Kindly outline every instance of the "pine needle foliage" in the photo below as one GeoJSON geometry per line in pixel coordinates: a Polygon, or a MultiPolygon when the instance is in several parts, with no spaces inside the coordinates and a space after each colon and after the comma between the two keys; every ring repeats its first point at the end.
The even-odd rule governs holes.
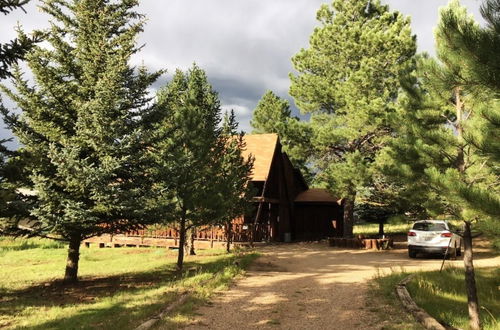
{"type": "Polygon", "coordinates": [[[273,133],[278,134],[284,151],[289,157],[292,163],[295,167],[300,169],[306,181],[311,182],[313,176],[307,164],[308,160],[312,135],[312,130],[307,122],[302,121],[297,117],[291,115],[290,105],[288,101],[281,98],[271,91],[267,91],[262,97],[257,106],[254,110],[251,122],[253,129],[252,134],[273,133]]]}
{"type": "MultiPolygon", "coordinates": [[[[29,49],[37,42],[41,41],[42,37],[42,33],[35,33],[31,36],[29,36],[18,29],[18,38],[6,43],[0,45],[0,79],[4,79],[10,76],[10,67],[18,62],[18,60],[22,59],[29,49]]],[[[23,7],[31,0],[0,0],[0,14],[6,15],[17,9],[25,10],[23,7]]]]}
{"type": "MultiPolygon", "coordinates": [[[[82,240],[93,236],[142,228],[147,218],[146,202],[148,181],[144,173],[144,128],[152,110],[148,89],[162,72],[148,73],[144,67],[136,68],[129,66],[129,58],[140,50],[135,43],[137,36],[143,29],[144,17],[133,10],[139,1],[127,0],[118,1],[98,0],[47,0],[42,3],[41,10],[50,16],[51,26],[45,33],[47,44],[36,45],[26,55],[26,63],[34,77],[31,82],[17,65],[12,72],[12,90],[2,84],[1,90],[16,103],[21,113],[3,111],[4,120],[22,144],[21,152],[25,158],[26,188],[34,197],[31,205],[28,229],[20,234],[49,237],[69,242],[68,263],[65,276],[66,281],[77,281],[79,250],[82,240]]],[[[15,231],[20,228],[17,223],[8,223],[8,228],[15,231]]]]}
{"type": "Polygon", "coordinates": [[[164,118],[159,124],[159,131],[165,130],[172,132],[159,139],[153,150],[156,165],[154,190],[159,192],[161,199],[158,203],[165,205],[165,213],[160,221],[166,224],[174,224],[179,232],[179,251],[177,263],[178,269],[182,269],[184,260],[184,250],[188,231],[204,226],[224,223],[238,211],[241,203],[240,199],[244,194],[251,164],[241,158],[242,137],[229,137],[237,127],[233,116],[229,116],[222,126],[221,107],[217,93],[212,88],[204,71],[195,65],[185,73],[177,69],[172,79],[157,95],[158,108],[164,113],[164,118]]]}
{"type": "Polygon", "coordinates": [[[320,26],[316,28],[310,38],[309,48],[303,49],[291,59],[298,75],[290,74],[291,82],[290,92],[301,111],[311,114],[311,126],[313,131],[312,146],[312,162],[318,183],[325,186],[345,198],[344,235],[351,236],[352,232],[354,202],[360,189],[370,185],[371,169],[376,155],[385,144],[392,131],[388,118],[395,110],[395,105],[400,87],[399,79],[402,72],[412,65],[412,58],[416,50],[415,39],[411,34],[410,20],[377,1],[353,0],[344,1],[334,0],[331,5],[324,5],[319,9],[317,16],[320,26]]]}
{"type": "MultiPolygon", "coordinates": [[[[424,204],[430,213],[450,215],[464,222],[464,261],[470,323],[472,329],[480,329],[479,309],[474,274],[472,247],[472,226],[482,222],[497,221],[500,214],[498,148],[498,126],[494,119],[499,113],[498,90],[495,86],[494,78],[486,76],[482,77],[483,65],[490,65],[493,72],[498,62],[491,59],[493,55],[483,42],[485,38],[495,41],[494,23],[482,29],[456,0],[441,10],[441,18],[436,31],[437,60],[423,56],[419,58],[416,72],[410,77],[405,85],[407,98],[401,98],[401,109],[395,120],[407,123],[398,129],[398,138],[393,141],[391,154],[396,164],[395,168],[407,181],[407,185],[421,190],[416,196],[426,196],[433,202],[424,204]],[[468,49],[471,44],[477,45],[477,50],[468,49]]],[[[483,8],[483,14],[490,12],[491,4],[488,0],[483,8]]],[[[492,16],[500,20],[499,12],[492,16]]]]}
{"type": "Polygon", "coordinates": [[[252,205],[251,200],[255,193],[249,184],[253,168],[254,160],[252,154],[246,159],[243,158],[242,151],[246,149],[246,145],[243,132],[238,132],[238,125],[233,111],[225,114],[223,121],[223,129],[221,141],[224,146],[224,151],[221,156],[221,171],[218,184],[221,196],[224,203],[220,224],[226,227],[226,250],[229,254],[231,246],[235,219],[242,219],[244,215],[250,213],[252,205]]]}

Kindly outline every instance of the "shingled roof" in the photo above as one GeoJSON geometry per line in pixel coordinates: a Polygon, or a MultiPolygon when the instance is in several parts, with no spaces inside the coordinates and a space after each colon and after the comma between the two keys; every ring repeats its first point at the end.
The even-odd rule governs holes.
{"type": "Polygon", "coordinates": [[[243,136],[246,143],[246,149],[242,153],[244,158],[246,158],[251,154],[255,158],[254,163],[254,167],[252,173],[252,181],[265,181],[269,174],[273,158],[278,141],[278,134],[251,134],[243,136]]]}
{"type": "Polygon", "coordinates": [[[305,202],[320,203],[334,203],[341,204],[341,199],[334,196],[326,189],[312,188],[302,192],[296,197],[295,202],[302,202],[307,203],[305,202]]]}

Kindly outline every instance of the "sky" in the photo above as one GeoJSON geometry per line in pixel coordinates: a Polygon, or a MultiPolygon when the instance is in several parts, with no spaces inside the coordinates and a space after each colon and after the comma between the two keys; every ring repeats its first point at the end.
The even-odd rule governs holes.
{"type": "MultiPolygon", "coordinates": [[[[141,0],[137,11],[145,14],[148,20],[143,33],[139,36],[138,43],[144,45],[143,50],[132,58],[132,65],[144,64],[151,70],[166,69],[167,73],[152,88],[157,89],[166,83],[177,68],[184,70],[189,68],[194,62],[206,71],[210,82],[218,93],[224,110],[234,109],[242,130],[251,132],[250,122],[253,110],[264,93],[269,90],[290,101],[294,113],[299,114],[288,92],[289,84],[289,73],[293,71],[290,58],[302,48],[307,48],[309,37],[317,24],[316,13],[322,3],[330,3],[324,0],[170,0],[141,0]]],[[[417,35],[418,52],[434,53],[433,29],[438,21],[438,8],[447,4],[448,0],[381,0],[391,8],[411,17],[413,33],[417,35]]],[[[48,26],[48,17],[37,9],[38,0],[33,0],[25,8],[27,13],[18,10],[6,16],[0,16],[0,44],[15,37],[14,27],[19,23],[27,31],[48,26]]],[[[461,0],[478,21],[480,0],[461,0]]],[[[0,120],[0,139],[12,136],[0,120]]],[[[4,98],[5,106],[12,108],[16,106],[4,98]]]]}

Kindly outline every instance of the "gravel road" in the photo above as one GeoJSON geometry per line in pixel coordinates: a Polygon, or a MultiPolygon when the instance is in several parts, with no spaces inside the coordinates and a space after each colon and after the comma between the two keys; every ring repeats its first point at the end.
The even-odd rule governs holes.
{"type": "MultiPolygon", "coordinates": [[[[329,247],[324,243],[302,243],[277,245],[264,247],[258,250],[263,254],[253,265],[244,278],[240,279],[231,289],[216,296],[212,302],[198,309],[196,317],[186,329],[372,329],[390,328],[390,318],[385,316],[372,307],[379,305],[368,294],[368,282],[378,274],[385,274],[395,270],[439,269],[442,260],[437,258],[433,259],[409,259],[405,248],[387,251],[349,250],[329,247]]],[[[500,265],[500,256],[492,256],[479,247],[476,254],[475,266],[482,266],[500,265]]],[[[446,260],[448,264],[464,265],[462,260],[446,260]]]]}

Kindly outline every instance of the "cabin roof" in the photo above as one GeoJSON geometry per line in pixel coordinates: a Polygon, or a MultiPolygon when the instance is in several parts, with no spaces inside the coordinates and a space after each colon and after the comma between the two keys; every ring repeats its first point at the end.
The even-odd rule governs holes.
{"type": "Polygon", "coordinates": [[[294,202],[311,203],[334,203],[340,205],[341,199],[332,195],[327,189],[316,188],[312,188],[299,193],[296,198],[294,202]]]}
{"type": "Polygon", "coordinates": [[[252,181],[265,181],[269,174],[273,158],[278,141],[278,134],[251,134],[243,136],[246,144],[246,147],[242,154],[245,159],[251,154],[255,158],[252,173],[252,181]]]}

